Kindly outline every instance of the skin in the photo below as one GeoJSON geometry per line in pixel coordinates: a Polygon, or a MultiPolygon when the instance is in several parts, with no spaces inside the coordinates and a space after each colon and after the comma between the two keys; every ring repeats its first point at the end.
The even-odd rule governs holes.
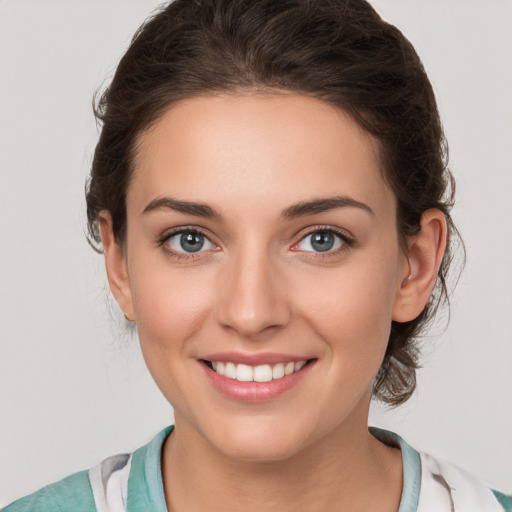
{"type": "Polygon", "coordinates": [[[446,226],[443,214],[435,209],[424,212],[421,232],[401,248],[396,227],[396,199],[382,177],[377,142],[342,111],[321,101],[292,93],[239,94],[192,98],[173,105],[139,140],[133,175],[127,193],[127,236],[122,245],[113,237],[110,214],[102,211],[100,225],[110,286],[125,315],[136,323],[146,364],[160,389],[174,408],[176,429],[164,445],[162,468],[168,510],[227,510],[262,511],[398,510],[402,485],[402,466],[400,450],[384,445],[368,433],[367,422],[372,383],[384,356],[392,320],[407,322],[422,312],[433,286],[446,244],[446,226]],[[199,360],[206,354],[225,351],[247,353],[278,352],[316,360],[297,386],[273,399],[251,403],[222,396],[210,383],[199,360]],[[283,220],[281,212],[296,202],[344,195],[368,207],[348,206],[283,220]],[[152,201],[166,197],[204,203],[222,214],[223,220],[182,213],[164,207],[143,212],[152,201]],[[179,235],[162,241],[172,228],[196,228],[206,235],[204,247],[192,256],[179,245],[179,235]],[[333,250],[321,254],[311,244],[311,234],[328,228],[341,230],[352,242],[337,239],[333,250]],[[169,253],[181,250],[181,260],[169,253]]]}

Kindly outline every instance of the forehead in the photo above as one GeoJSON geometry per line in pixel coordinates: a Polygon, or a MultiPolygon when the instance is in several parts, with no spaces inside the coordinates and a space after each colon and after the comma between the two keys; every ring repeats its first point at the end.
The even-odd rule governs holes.
{"type": "Polygon", "coordinates": [[[377,141],[360,127],[347,113],[323,101],[302,95],[291,94],[249,94],[202,96],[181,101],[169,108],[159,120],[140,136],[138,141],[133,175],[127,196],[127,209],[141,212],[149,201],[157,197],[170,196],[216,204],[221,208],[229,202],[241,211],[250,208],[268,212],[272,205],[280,206],[300,200],[342,194],[362,202],[374,204],[375,208],[394,208],[394,196],[382,177],[377,141]]]}

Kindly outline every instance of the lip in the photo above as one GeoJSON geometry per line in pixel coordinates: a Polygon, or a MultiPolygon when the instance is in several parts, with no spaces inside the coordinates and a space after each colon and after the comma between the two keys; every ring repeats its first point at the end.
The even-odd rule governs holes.
{"type": "Polygon", "coordinates": [[[316,363],[316,359],[280,354],[266,354],[250,355],[227,353],[219,353],[206,356],[198,361],[206,377],[215,389],[223,395],[233,400],[249,402],[261,402],[275,399],[296,387],[309,373],[316,363]],[[220,375],[206,365],[203,360],[223,362],[232,362],[236,364],[247,364],[254,366],[267,363],[272,364],[284,362],[295,362],[307,360],[308,362],[303,368],[287,376],[267,382],[242,382],[220,375]]]}
{"type": "Polygon", "coordinates": [[[236,364],[246,364],[251,366],[255,366],[263,364],[272,364],[292,362],[297,362],[312,359],[311,357],[300,356],[281,353],[266,352],[268,353],[249,354],[238,352],[221,352],[217,353],[214,353],[203,356],[199,359],[218,362],[232,362],[236,364]]]}

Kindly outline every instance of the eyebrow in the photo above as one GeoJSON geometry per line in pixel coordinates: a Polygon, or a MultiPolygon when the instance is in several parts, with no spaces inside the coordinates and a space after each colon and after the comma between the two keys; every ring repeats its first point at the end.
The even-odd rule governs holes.
{"type": "Polygon", "coordinates": [[[302,201],[294,204],[284,210],[281,214],[281,218],[284,220],[320,213],[343,207],[352,207],[361,209],[373,215],[375,214],[372,209],[367,205],[348,196],[339,195],[329,198],[323,198],[307,201],[302,201]]]}
{"type": "Polygon", "coordinates": [[[157,198],[151,201],[145,208],[142,213],[145,214],[156,210],[167,209],[194,216],[213,219],[222,222],[223,218],[221,214],[208,205],[203,203],[179,200],[169,197],[165,197],[163,198],[157,198]]]}
{"type": "MultiPolygon", "coordinates": [[[[351,207],[360,209],[374,215],[373,211],[368,205],[347,196],[339,195],[331,197],[316,199],[308,201],[301,201],[291,205],[281,212],[281,219],[286,220],[320,213],[343,207],[351,207]]],[[[156,210],[167,209],[194,216],[212,219],[223,223],[224,219],[221,213],[204,203],[179,200],[169,197],[153,199],[145,208],[142,213],[145,214],[156,210]]]]}

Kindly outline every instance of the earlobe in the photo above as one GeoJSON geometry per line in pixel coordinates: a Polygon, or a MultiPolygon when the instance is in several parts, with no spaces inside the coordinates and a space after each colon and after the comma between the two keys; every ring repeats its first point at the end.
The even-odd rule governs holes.
{"type": "Polygon", "coordinates": [[[447,225],[445,215],[439,209],[429,209],[422,214],[420,232],[410,240],[406,255],[408,266],[405,276],[400,276],[400,283],[393,310],[393,320],[399,322],[406,322],[415,319],[423,310],[428,300],[434,286],[446,247],[447,239],[447,225]]]}
{"type": "Polygon", "coordinates": [[[101,211],[98,220],[104,253],[106,270],[110,288],[126,319],[130,321],[134,321],[134,316],[131,289],[128,274],[125,255],[113,232],[112,218],[110,212],[106,211],[101,211]]]}

